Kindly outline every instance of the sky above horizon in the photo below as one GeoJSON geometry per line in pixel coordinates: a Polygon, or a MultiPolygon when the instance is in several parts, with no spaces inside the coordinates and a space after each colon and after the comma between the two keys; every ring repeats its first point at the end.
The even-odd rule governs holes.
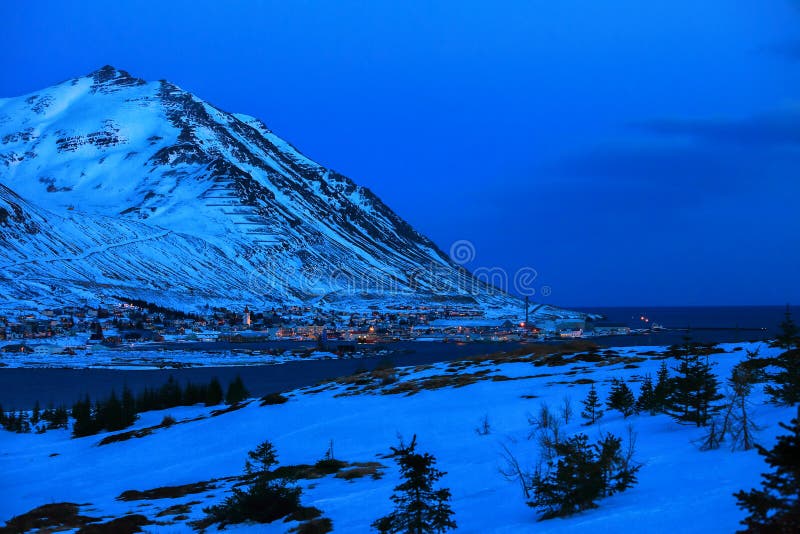
{"type": "Polygon", "coordinates": [[[466,240],[475,246],[471,269],[502,268],[512,276],[525,268],[537,271],[534,300],[565,306],[771,304],[800,301],[800,0],[687,1],[591,0],[479,2],[296,1],[288,2],[132,1],[115,3],[90,0],[79,2],[0,2],[4,31],[0,33],[0,98],[26,94],[110,64],[147,80],[167,79],[222,109],[256,116],[311,158],[370,188],[402,217],[448,252],[454,242],[466,240]]]}

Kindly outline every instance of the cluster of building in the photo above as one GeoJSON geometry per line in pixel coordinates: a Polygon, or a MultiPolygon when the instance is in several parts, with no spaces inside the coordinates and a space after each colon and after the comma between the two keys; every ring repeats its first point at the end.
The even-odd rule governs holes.
{"type": "Polygon", "coordinates": [[[589,322],[582,318],[560,318],[533,322],[486,318],[481,310],[464,307],[399,307],[389,310],[371,309],[365,312],[324,311],[308,307],[295,306],[258,312],[246,307],[240,311],[217,309],[200,314],[188,314],[142,304],[123,303],[110,306],[92,307],[67,307],[37,311],[18,310],[16,314],[0,315],[0,341],[6,341],[0,347],[0,351],[11,351],[48,353],[68,351],[69,347],[51,341],[60,338],[84,338],[88,344],[118,345],[145,342],[182,341],[220,341],[225,342],[295,340],[324,342],[337,340],[358,343],[376,343],[400,341],[454,341],[458,342],[530,340],[548,338],[576,338],[597,335],[618,335],[631,333],[627,326],[589,322]]]}

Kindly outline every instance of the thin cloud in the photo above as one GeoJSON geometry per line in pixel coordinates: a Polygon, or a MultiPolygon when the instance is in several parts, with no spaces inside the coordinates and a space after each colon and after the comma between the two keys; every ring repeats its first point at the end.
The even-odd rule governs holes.
{"type": "Polygon", "coordinates": [[[599,145],[563,157],[543,169],[542,175],[553,177],[554,189],[573,190],[591,196],[607,194],[613,198],[623,198],[632,207],[646,201],[651,209],[662,210],[669,206],[693,204],[720,197],[745,198],[754,192],[783,190],[786,194],[800,194],[800,181],[797,174],[800,165],[800,110],[788,110],[742,119],[656,119],[637,123],[634,129],[639,135],[630,141],[599,145]]]}
{"type": "Polygon", "coordinates": [[[741,119],[658,119],[637,123],[636,127],[649,133],[664,137],[684,137],[708,144],[722,146],[736,145],[740,147],[759,148],[780,148],[790,146],[800,146],[800,109],[786,109],[777,112],[741,119]]]}

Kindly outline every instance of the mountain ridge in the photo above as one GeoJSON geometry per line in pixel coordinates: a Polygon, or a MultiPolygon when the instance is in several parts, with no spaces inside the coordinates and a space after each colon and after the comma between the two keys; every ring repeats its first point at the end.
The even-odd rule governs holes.
{"type": "MultiPolygon", "coordinates": [[[[230,302],[256,305],[307,304],[361,308],[379,301],[386,305],[465,305],[498,314],[519,310],[520,300],[478,280],[392,210],[370,190],[331,169],[319,165],[272,132],[261,119],[222,110],[167,81],[149,82],[108,65],[94,72],[27,95],[0,100],[0,185],[28,203],[41,218],[54,215],[95,235],[98,219],[109,229],[108,217],[119,225],[107,238],[120,241],[120,233],[142,231],[144,227],[169,231],[161,237],[169,244],[151,246],[166,255],[155,262],[176,278],[160,282],[148,279],[147,270],[135,271],[133,258],[124,258],[125,274],[110,270],[97,280],[87,273],[80,273],[89,285],[111,278],[130,294],[164,304],[186,300],[187,293],[222,305],[226,299],[216,296],[211,284],[200,284],[182,268],[167,268],[169,246],[191,254],[170,259],[184,264],[225,265],[225,271],[211,269],[208,273],[237,296],[230,302]]],[[[97,289],[95,296],[101,299],[107,292],[97,289]]],[[[16,253],[33,254],[18,247],[16,253]]]]}

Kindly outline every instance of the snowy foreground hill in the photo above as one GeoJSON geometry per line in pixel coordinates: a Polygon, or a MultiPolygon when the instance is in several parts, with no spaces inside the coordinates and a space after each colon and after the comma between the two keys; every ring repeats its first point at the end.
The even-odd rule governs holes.
{"type": "Polygon", "coordinates": [[[495,312],[520,306],[517,300],[476,280],[369,191],[336,172],[311,161],[253,117],[223,111],[167,81],[148,82],[110,66],[23,97],[0,99],[0,295],[13,305],[61,305],[65,303],[105,301],[119,295],[183,309],[201,306],[257,306],[307,304],[344,309],[367,309],[368,305],[462,304],[495,312]]]}
{"type": "MultiPolygon", "coordinates": [[[[303,504],[316,507],[333,522],[334,532],[368,532],[370,523],[391,510],[390,495],[399,478],[394,462],[383,457],[402,435],[407,442],[416,433],[420,449],[435,454],[438,467],[447,473],[439,482],[452,490],[452,504],[460,532],[565,532],[733,532],[744,515],[731,493],[758,486],[759,476],[767,468],[755,451],[731,452],[725,443],[719,450],[701,452],[695,442],[705,430],[678,424],[667,416],[634,415],[625,420],[619,412],[608,412],[596,426],[581,426],[580,403],[594,381],[602,399],[606,399],[611,379],[619,376],[633,384],[648,373],[655,375],[663,357],[659,347],[633,347],[600,351],[601,359],[582,353],[561,357],[476,360],[397,370],[398,382],[343,380],[290,393],[285,404],[262,406],[256,398],[240,408],[212,415],[213,409],[199,406],[144,413],[133,429],[141,430],[134,436],[129,432],[72,439],[66,430],[24,435],[0,432],[0,520],[49,503],[76,502],[82,516],[108,521],[131,513],[146,517],[145,532],[191,532],[188,522],[203,518],[202,507],[221,502],[241,473],[248,452],[267,438],[276,445],[281,466],[316,463],[332,443],[335,457],[352,465],[335,474],[300,480],[303,504]],[[572,399],[575,415],[564,428],[567,435],[585,431],[594,442],[603,431],[626,437],[629,423],[637,435],[635,459],[642,463],[637,486],[599,502],[599,507],[565,519],[537,521],[537,512],[526,505],[519,486],[499,475],[503,445],[513,452],[525,466],[532,467],[538,455],[528,419],[545,402],[556,412],[566,396],[572,399]],[[170,426],[158,426],[166,414],[178,421],[170,426]],[[489,423],[489,434],[476,432],[485,417],[489,423]]],[[[767,404],[759,385],[752,394],[754,419],[762,428],[757,439],[769,449],[780,432],[777,422],[791,419],[794,410],[767,404]]],[[[711,356],[716,374],[723,379],[755,344],[719,345],[725,351],[711,356]]],[[[229,532],[286,532],[298,523],[279,521],[268,525],[246,524],[226,527],[229,532]]],[[[760,346],[761,356],[773,356],[780,351],[760,346]]]]}

